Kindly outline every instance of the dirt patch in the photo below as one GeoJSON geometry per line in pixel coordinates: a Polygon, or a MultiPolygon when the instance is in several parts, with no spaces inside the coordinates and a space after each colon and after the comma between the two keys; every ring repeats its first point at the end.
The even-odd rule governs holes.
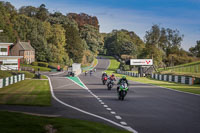
{"type": "Polygon", "coordinates": [[[57,131],[57,129],[55,129],[54,130],[53,125],[49,124],[44,127],[47,132],[45,133],[56,133],[57,131]]]}

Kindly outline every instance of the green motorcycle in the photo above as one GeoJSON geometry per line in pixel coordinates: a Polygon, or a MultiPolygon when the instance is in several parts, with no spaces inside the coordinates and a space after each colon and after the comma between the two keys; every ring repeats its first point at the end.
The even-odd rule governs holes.
{"type": "Polygon", "coordinates": [[[124,98],[126,95],[129,88],[128,87],[127,83],[123,82],[122,82],[119,87],[118,94],[118,99],[120,100],[124,100],[124,98]]]}

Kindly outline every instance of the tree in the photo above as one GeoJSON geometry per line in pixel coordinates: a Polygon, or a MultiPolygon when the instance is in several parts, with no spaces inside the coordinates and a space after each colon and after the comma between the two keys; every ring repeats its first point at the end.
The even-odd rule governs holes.
{"type": "Polygon", "coordinates": [[[87,44],[89,49],[94,55],[94,56],[98,56],[96,55],[100,52],[98,51],[102,51],[103,47],[103,39],[97,28],[91,25],[86,24],[80,28],[80,34],[81,38],[85,40],[87,44]]]}
{"type": "Polygon", "coordinates": [[[122,30],[116,31],[118,30],[113,30],[112,33],[108,34],[105,38],[104,43],[105,43],[104,45],[107,50],[107,54],[112,55],[116,55],[121,57],[123,55],[130,55],[131,57],[135,57],[139,56],[139,55],[141,51],[144,47],[144,43],[143,42],[134,32],[130,32],[126,30],[122,30]]]}
{"type": "Polygon", "coordinates": [[[19,14],[23,14],[29,17],[35,17],[38,11],[38,8],[31,6],[22,6],[19,10],[19,14]]]}
{"type": "Polygon", "coordinates": [[[172,54],[180,55],[181,48],[181,44],[183,37],[178,30],[173,30],[169,28],[165,29],[166,28],[161,28],[157,25],[153,25],[151,29],[152,30],[147,31],[145,37],[146,48],[145,49],[142,54],[142,57],[145,58],[152,56],[153,56],[155,64],[161,64],[160,66],[164,65],[164,63],[170,62],[168,56],[172,54]],[[156,52],[155,50],[156,48],[156,52]]]}
{"type": "Polygon", "coordinates": [[[48,10],[46,8],[45,4],[41,4],[39,8],[38,9],[38,13],[37,11],[36,17],[41,20],[44,21],[48,18],[49,14],[48,10]]]}
{"type": "Polygon", "coordinates": [[[65,46],[67,53],[68,51],[69,57],[73,59],[73,62],[80,63],[82,62],[84,47],[83,48],[83,43],[79,35],[79,34],[78,30],[74,27],[69,25],[64,25],[64,27],[66,31],[66,33],[65,33],[67,37],[66,41],[67,45],[65,46]]]}
{"type": "Polygon", "coordinates": [[[192,54],[193,55],[196,57],[200,57],[200,41],[199,39],[196,43],[196,46],[195,47],[191,47],[189,50],[192,54]]]}

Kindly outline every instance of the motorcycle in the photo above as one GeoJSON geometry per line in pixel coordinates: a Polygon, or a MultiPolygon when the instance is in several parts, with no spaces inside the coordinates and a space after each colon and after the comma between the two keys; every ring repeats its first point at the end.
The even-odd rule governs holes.
{"type": "Polygon", "coordinates": [[[107,84],[108,91],[109,90],[111,90],[112,86],[113,88],[114,82],[113,80],[109,80],[107,84]]]}
{"type": "Polygon", "coordinates": [[[103,86],[104,85],[105,85],[108,79],[105,75],[102,79],[103,86]]]}
{"type": "Polygon", "coordinates": [[[118,99],[120,100],[124,100],[124,99],[126,95],[128,90],[128,86],[127,83],[123,82],[125,83],[121,83],[119,87],[118,94],[118,99]]]}

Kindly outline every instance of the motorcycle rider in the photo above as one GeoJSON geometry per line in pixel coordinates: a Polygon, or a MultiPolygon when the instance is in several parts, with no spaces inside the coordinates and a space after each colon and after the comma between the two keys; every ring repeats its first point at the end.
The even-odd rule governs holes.
{"type": "Polygon", "coordinates": [[[113,73],[109,78],[109,80],[117,81],[116,80],[115,75],[113,73]]]}
{"type": "Polygon", "coordinates": [[[102,76],[102,80],[105,76],[107,77],[109,76],[105,73],[107,72],[103,72],[102,76]]]}
{"type": "Polygon", "coordinates": [[[90,77],[92,75],[93,71],[93,70],[88,71],[90,72],[90,77]]]}
{"type": "Polygon", "coordinates": [[[114,81],[116,81],[115,75],[113,74],[109,76],[111,77],[107,78],[109,79],[107,85],[108,89],[110,90],[114,84],[114,81]],[[112,85],[110,87],[110,82],[112,85]]]}
{"type": "Polygon", "coordinates": [[[129,85],[128,80],[127,80],[125,75],[123,75],[121,79],[120,78],[117,84],[118,85],[117,89],[117,93],[119,91],[120,85],[123,81],[124,82],[128,85],[127,86],[129,85]]]}

